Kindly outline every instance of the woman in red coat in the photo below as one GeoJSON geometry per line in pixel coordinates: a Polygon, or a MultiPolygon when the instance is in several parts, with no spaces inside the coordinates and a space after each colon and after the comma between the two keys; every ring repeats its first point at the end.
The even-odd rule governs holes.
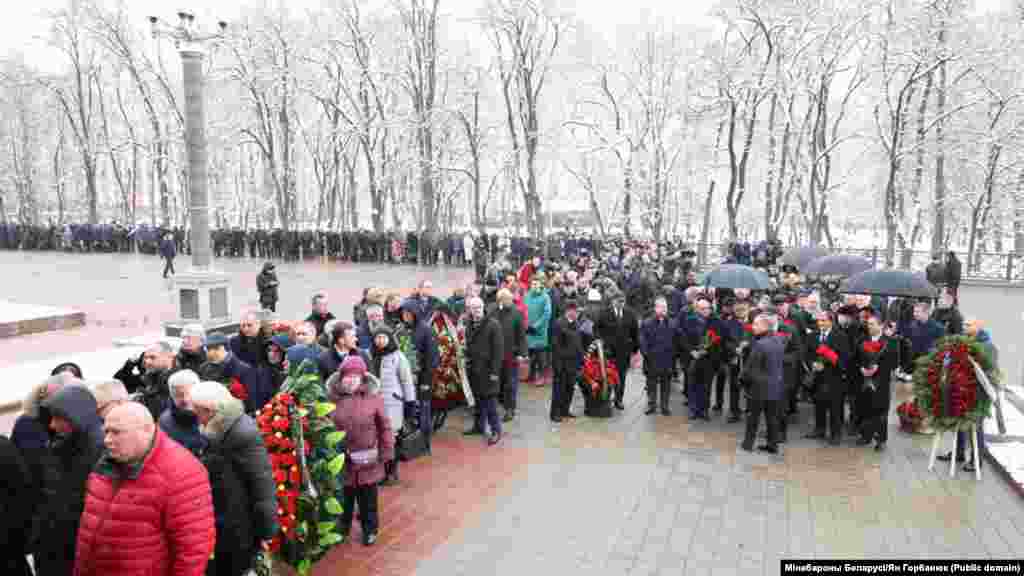
{"type": "Polygon", "coordinates": [[[376,381],[368,372],[365,362],[358,356],[349,356],[342,363],[337,372],[327,380],[328,395],[336,405],[333,419],[338,430],[346,433],[345,441],[347,454],[345,488],[343,494],[343,511],[339,529],[343,537],[347,538],[352,521],[354,506],[358,502],[364,545],[375,544],[379,525],[378,514],[378,485],[385,477],[384,463],[395,459],[394,434],[385,410],[384,399],[375,393],[376,381]]]}

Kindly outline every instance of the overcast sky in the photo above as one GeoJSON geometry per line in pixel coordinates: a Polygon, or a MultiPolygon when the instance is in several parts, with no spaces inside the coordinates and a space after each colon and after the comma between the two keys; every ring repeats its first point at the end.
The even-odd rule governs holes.
{"type": "MultiPolygon", "coordinates": [[[[715,0],[631,0],[625,1],[575,0],[576,14],[613,43],[616,32],[633,31],[649,22],[656,22],[661,25],[705,22],[715,0]]],[[[48,33],[47,13],[68,6],[71,0],[4,0],[4,13],[0,20],[0,53],[5,55],[20,50],[28,60],[44,68],[51,68],[56,57],[45,46],[45,38],[48,33]]],[[[212,27],[218,19],[230,20],[238,14],[243,6],[274,4],[282,0],[123,0],[130,18],[145,30],[147,16],[154,15],[174,21],[177,10],[190,10],[207,26],[212,27]]],[[[467,20],[475,17],[486,0],[441,0],[441,10],[455,20],[467,20]]],[[[285,4],[289,11],[300,14],[319,7],[330,0],[287,0],[285,4]]],[[[388,6],[388,0],[365,0],[363,4],[388,6]]],[[[100,0],[114,7],[118,0],[100,0]]],[[[559,4],[572,6],[571,1],[559,4]]]]}

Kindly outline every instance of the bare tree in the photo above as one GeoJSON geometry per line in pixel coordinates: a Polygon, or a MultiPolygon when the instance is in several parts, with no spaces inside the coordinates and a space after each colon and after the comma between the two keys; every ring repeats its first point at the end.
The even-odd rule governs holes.
{"type": "Polygon", "coordinates": [[[99,221],[98,209],[96,117],[99,94],[96,89],[99,72],[98,55],[88,36],[85,25],[86,15],[79,7],[73,4],[71,9],[58,12],[52,16],[53,31],[52,44],[61,51],[69,67],[65,78],[57,78],[48,82],[56,95],[78,151],[85,179],[89,222],[96,225],[99,221]]]}
{"type": "Polygon", "coordinates": [[[542,237],[544,228],[541,197],[538,188],[537,158],[541,142],[540,108],[543,94],[551,73],[553,59],[559,47],[563,30],[562,22],[536,0],[491,0],[488,5],[487,29],[499,57],[499,74],[505,107],[509,136],[513,150],[513,181],[520,182],[520,164],[525,171],[525,182],[521,189],[529,232],[536,237],[542,237]],[[525,163],[520,155],[525,153],[525,163]]]}

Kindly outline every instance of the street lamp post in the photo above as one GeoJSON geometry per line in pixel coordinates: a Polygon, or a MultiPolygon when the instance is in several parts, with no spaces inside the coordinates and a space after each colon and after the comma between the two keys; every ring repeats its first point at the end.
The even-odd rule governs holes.
{"type": "Polygon", "coordinates": [[[187,155],[190,224],[191,232],[191,269],[174,277],[174,290],[176,294],[177,320],[164,326],[168,335],[178,335],[185,323],[202,323],[207,330],[231,327],[230,308],[230,283],[227,276],[214,270],[210,238],[208,190],[208,154],[205,128],[203,59],[206,45],[221,38],[228,25],[223,21],[218,23],[219,31],[212,33],[202,33],[196,30],[194,14],[179,11],[177,25],[164,24],[156,16],[149,17],[153,39],[166,38],[173,40],[181,58],[184,93],[185,139],[187,155]]]}

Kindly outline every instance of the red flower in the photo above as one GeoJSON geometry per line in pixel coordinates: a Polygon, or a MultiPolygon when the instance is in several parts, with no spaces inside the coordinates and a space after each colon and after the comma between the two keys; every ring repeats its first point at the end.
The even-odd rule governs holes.
{"type": "Polygon", "coordinates": [[[788,318],[784,318],[786,319],[783,319],[783,324],[790,327],[794,327],[794,323],[792,319],[788,318]]]}
{"type": "Polygon", "coordinates": [[[829,346],[822,344],[817,347],[816,354],[824,359],[833,366],[837,366],[838,362],[838,356],[836,352],[832,350],[829,346]]]}
{"type": "Polygon", "coordinates": [[[777,331],[775,334],[776,337],[788,338],[789,337],[789,333],[785,331],[777,331]]]}
{"type": "Polygon", "coordinates": [[[745,333],[752,334],[753,334],[753,328],[752,323],[748,323],[743,325],[743,329],[745,333]]]}
{"type": "Polygon", "coordinates": [[[268,547],[271,553],[277,553],[280,549],[282,544],[280,535],[275,535],[271,540],[268,547]]]}
{"type": "Polygon", "coordinates": [[[293,466],[289,472],[289,479],[292,484],[297,485],[301,484],[301,473],[297,466],[293,466]]]}
{"type": "Polygon", "coordinates": [[[874,341],[869,340],[864,342],[862,346],[864,351],[868,353],[877,354],[882,350],[883,344],[882,340],[874,341]]]}
{"type": "Polygon", "coordinates": [[[708,336],[710,343],[714,346],[719,344],[722,338],[718,335],[717,331],[712,328],[708,330],[708,336]]]}
{"type": "Polygon", "coordinates": [[[285,418],[280,417],[276,417],[272,423],[273,429],[284,432],[289,430],[290,425],[289,421],[285,418]]]}
{"type": "Polygon", "coordinates": [[[274,479],[275,483],[279,484],[283,483],[287,480],[288,474],[284,470],[280,469],[274,469],[273,474],[274,479]]]}
{"type": "Polygon", "coordinates": [[[232,396],[243,401],[248,399],[248,394],[247,390],[244,385],[240,382],[237,377],[231,379],[229,386],[229,390],[232,396]]]}
{"type": "Polygon", "coordinates": [[[293,397],[287,393],[282,393],[278,395],[278,399],[281,404],[288,406],[293,405],[294,401],[293,397]]]}

